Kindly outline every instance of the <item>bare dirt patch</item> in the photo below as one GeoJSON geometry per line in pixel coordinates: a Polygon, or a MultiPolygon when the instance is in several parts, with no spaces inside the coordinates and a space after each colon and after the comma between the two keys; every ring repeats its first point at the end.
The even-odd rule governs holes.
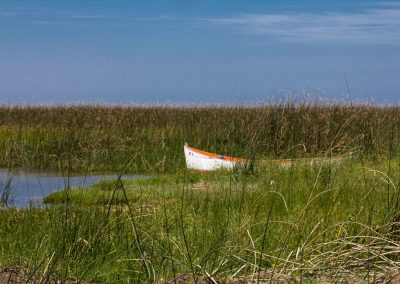
{"type": "Polygon", "coordinates": [[[18,264],[15,264],[10,266],[6,266],[0,265],[0,284],[14,284],[37,283],[45,283],[54,284],[58,283],[71,284],[87,284],[89,283],[81,280],[73,280],[73,279],[61,281],[57,280],[55,277],[38,277],[31,274],[28,269],[18,264]]]}
{"type": "Polygon", "coordinates": [[[14,284],[19,283],[26,283],[29,279],[29,274],[27,269],[19,265],[15,265],[7,267],[1,266],[0,267],[0,282],[1,284],[6,283],[14,284]]]}

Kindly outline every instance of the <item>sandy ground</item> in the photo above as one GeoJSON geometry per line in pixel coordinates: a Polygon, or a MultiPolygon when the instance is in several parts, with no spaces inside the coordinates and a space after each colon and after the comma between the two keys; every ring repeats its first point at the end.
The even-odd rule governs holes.
{"type": "MultiPolygon", "coordinates": [[[[174,284],[184,284],[188,283],[207,284],[233,283],[237,284],[254,283],[275,283],[279,284],[294,283],[299,283],[295,279],[289,276],[273,274],[266,272],[268,273],[261,273],[261,276],[254,275],[247,277],[242,277],[227,279],[217,279],[211,276],[193,279],[190,273],[187,273],[180,275],[173,279],[157,281],[156,284],[165,284],[169,283],[174,284]]],[[[32,279],[28,269],[16,264],[8,267],[0,265],[0,284],[46,283],[53,284],[63,283],[68,284],[88,284],[87,282],[74,280],[58,281],[53,278],[49,280],[39,279],[36,278],[32,279]]],[[[371,282],[361,277],[350,277],[340,280],[339,283],[376,283],[381,284],[385,283],[390,284],[400,284],[400,271],[388,271],[373,281],[371,282]]],[[[331,283],[336,283],[339,282],[331,279],[315,279],[313,280],[309,279],[311,282],[306,283],[322,283],[326,284],[331,283]]]]}
{"type": "Polygon", "coordinates": [[[0,265],[0,282],[1,284],[6,283],[14,284],[15,283],[27,283],[29,276],[27,270],[20,266],[16,265],[11,266],[9,267],[5,267],[0,265]]]}
{"type": "Polygon", "coordinates": [[[56,284],[60,283],[69,284],[88,284],[87,282],[74,280],[58,281],[51,277],[50,280],[40,279],[36,278],[32,278],[31,275],[27,269],[19,265],[16,264],[11,266],[4,266],[0,265],[0,284],[13,284],[36,283],[43,283],[56,284]]]}

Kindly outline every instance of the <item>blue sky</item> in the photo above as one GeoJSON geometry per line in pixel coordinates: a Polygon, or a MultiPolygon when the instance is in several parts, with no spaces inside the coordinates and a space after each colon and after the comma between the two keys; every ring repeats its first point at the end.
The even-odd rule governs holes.
{"type": "Polygon", "coordinates": [[[190,0],[154,0],[138,1],[106,0],[32,1],[2,0],[0,4],[0,103],[123,103],[142,104],[249,103],[274,101],[286,96],[307,94],[311,97],[318,96],[329,99],[347,100],[345,75],[348,80],[352,99],[380,103],[399,103],[400,87],[400,2],[372,1],[322,1],[190,0]]]}

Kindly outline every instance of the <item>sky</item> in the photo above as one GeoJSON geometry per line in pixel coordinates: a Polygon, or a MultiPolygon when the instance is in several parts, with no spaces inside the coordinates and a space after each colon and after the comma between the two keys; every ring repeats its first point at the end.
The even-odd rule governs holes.
{"type": "Polygon", "coordinates": [[[76,103],[144,104],[252,104],[273,102],[288,97],[307,97],[346,102],[353,101],[383,104],[400,103],[400,1],[331,1],[317,0],[313,1],[223,0],[67,0],[0,0],[0,104],[53,104],[76,103]]]}

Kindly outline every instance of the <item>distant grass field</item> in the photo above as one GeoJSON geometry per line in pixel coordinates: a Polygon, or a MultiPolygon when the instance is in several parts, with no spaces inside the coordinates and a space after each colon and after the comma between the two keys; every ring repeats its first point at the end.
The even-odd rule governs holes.
{"type": "Polygon", "coordinates": [[[47,196],[48,208],[9,209],[0,211],[0,262],[3,266],[17,264],[27,268],[29,280],[45,283],[55,279],[62,281],[80,279],[93,283],[160,283],[205,282],[252,283],[270,281],[274,283],[387,282],[400,271],[400,138],[400,109],[365,106],[350,107],[335,105],[304,104],[300,105],[279,104],[255,108],[133,108],[97,106],[2,108],[0,141],[4,146],[0,152],[2,165],[54,169],[62,171],[111,171],[152,174],[146,179],[106,181],[86,189],[70,189],[47,196]],[[237,169],[233,171],[195,172],[185,170],[182,145],[185,141],[201,149],[256,159],[256,166],[250,170],[237,169]],[[350,150],[356,151],[355,157],[340,164],[299,165],[283,168],[266,162],[258,163],[257,159],[305,157],[329,153],[343,153],[350,150]]]}
{"type": "Polygon", "coordinates": [[[123,170],[133,173],[155,173],[174,172],[185,167],[182,153],[185,142],[194,147],[213,152],[259,159],[270,158],[291,158],[329,153],[342,153],[355,148],[363,155],[376,159],[387,157],[399,157],[400,133],[400,107],[379,107],[364,105],[351,107],[335,104],[301,103],[297,105],[287,102],[268,106],[250,107],[139,107],[82,106],[36,107],[0,107],[0,165],[4,167],[17,167],[49,169],[62,171],[91,172],[123,170]]]}

